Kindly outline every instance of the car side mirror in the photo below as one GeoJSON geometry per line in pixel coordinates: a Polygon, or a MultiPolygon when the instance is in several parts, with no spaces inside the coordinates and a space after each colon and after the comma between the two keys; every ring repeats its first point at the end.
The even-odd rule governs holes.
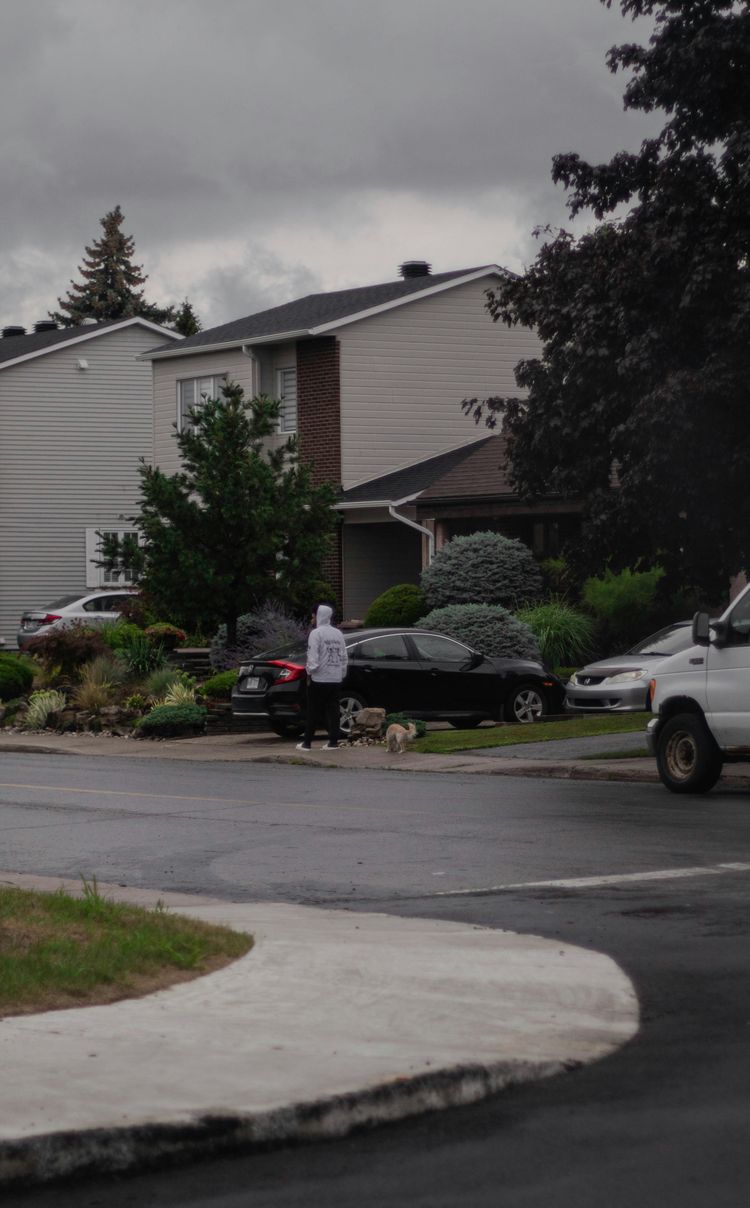
{"type": "Polygon", "coordinates": [[[692,641],[694,645],[707,646],[710,644],[710,626],[708,613],[702,612],[696,612],[693,618],[692,627],[692,641]]]}

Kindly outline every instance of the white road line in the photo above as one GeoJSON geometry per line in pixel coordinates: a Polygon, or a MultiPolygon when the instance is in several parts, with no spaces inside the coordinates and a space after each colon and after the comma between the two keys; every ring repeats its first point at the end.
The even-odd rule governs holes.
{"type": "Polygon", "coordinates": [[[547,888],[579,889],[638,882],[645,882],[720,875],[732,872],[750,872],[750,863],[722,863],[712,866],[704,866],[622,874],[517,883],[511,883],[479,888],[441,891],[428,895],[432,897],[443,897],[483,895],[512,890],[547,888]]]}

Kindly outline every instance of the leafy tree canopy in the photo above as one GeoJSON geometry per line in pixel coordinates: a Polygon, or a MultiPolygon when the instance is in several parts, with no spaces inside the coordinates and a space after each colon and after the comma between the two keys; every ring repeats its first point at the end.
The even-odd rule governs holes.
{"type": "Polygon", "coordinates": [[[140,316],[162,325],[174,325],[182,335],[191,335],[200,329],[200,323],[187,298],[177,311],[174,306],[160,307],[145,300],[143,287],[147,279],[140,266],[133,263],[135,244],[133,236],[125,235],[121,228],[125,218],[118,204],[100,220],[104,235],[85,248],[85,255],[79,272],[83,280],[79,282],[70,281],[71,287],[65,298],[58,298],[59,311],[50,312],[50,317],[65,326],[75,326],[90,318],[103,322],[140,316]]]}
{"type": "Polygon", "coordinates": [[[609,69],[632,72],[624,94],[625,107],[666,113],[664,128],[636,153],[618,153],[606,164],[590,165],[571,152],[553,159],[553,179],[567,189],[570,214],[590,211],[598,223],[584,236],[549,231],[533,264],[522,277],[507,276],[488,298],[493,320],[535,327],[542,342],[541,356],[519,363],[515,377],[527,396],[464,401],[464,409],[494,426],[499,418],[509,438],[517,487],[529,497],[559,493],[586,499],[582,566],[593,569],[609,558],[615,567],[658,558],[673,581],[711,593],[725,590],[727,577],[750,564],[750,139],[750,5],[747,0],[619,0],[623,16],[651,16],[655,25],[647,46],[624,44],[608,52],[609,69]]]}
{"type": "Polygon", "coordinates": [[[224,622],[229,645],[235,645],[237,617],[271,600],[305,611],[309,609],[335,523],[335,491],[331,485],[312,486],[310,467],[298,461],[294,436],[274,450],[266,447],[267,438],[278,431],[279,402],[263,396],[246,401],[240,385],[228,384],[221,399],[209,400],[190,412],[191,426],[176,434],[183,468],[171,476],[141,460],[139,514],[132,518],[139,530],[142,544],[110,537],[102,539],[102,564],[112,568],[132,566],[138,583],[158,612],[190,630],[211,632],[224,622]]]}

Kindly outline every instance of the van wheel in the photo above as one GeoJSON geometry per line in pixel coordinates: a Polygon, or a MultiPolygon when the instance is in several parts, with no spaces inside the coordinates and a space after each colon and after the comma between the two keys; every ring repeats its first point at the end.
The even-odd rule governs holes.
{"type": "Polygon", "coordinates": [[[656,756],[659,775],[666,788],[675,793],[703,793],[709,791],[719,779],[723,764],[721,753],[701,717],[691,713],[673,716],[664,725],[659,733],[656,756]]]}

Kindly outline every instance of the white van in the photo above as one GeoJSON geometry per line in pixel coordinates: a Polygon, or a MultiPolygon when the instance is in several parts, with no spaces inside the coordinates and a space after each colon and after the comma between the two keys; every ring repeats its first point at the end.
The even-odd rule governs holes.
{"type": "Polygon", "coordinates": [[[697,613],[693,620],[693,645],[665,662],[651,683],[651,709],[657,716],[648,723],[647,736],[663,784],[675,793],[701,793],[711,789],[720,776],[724,762],[750,761],[750,584],[733,602],[718,620],[710,620],[707,613],[697,613]]]}

